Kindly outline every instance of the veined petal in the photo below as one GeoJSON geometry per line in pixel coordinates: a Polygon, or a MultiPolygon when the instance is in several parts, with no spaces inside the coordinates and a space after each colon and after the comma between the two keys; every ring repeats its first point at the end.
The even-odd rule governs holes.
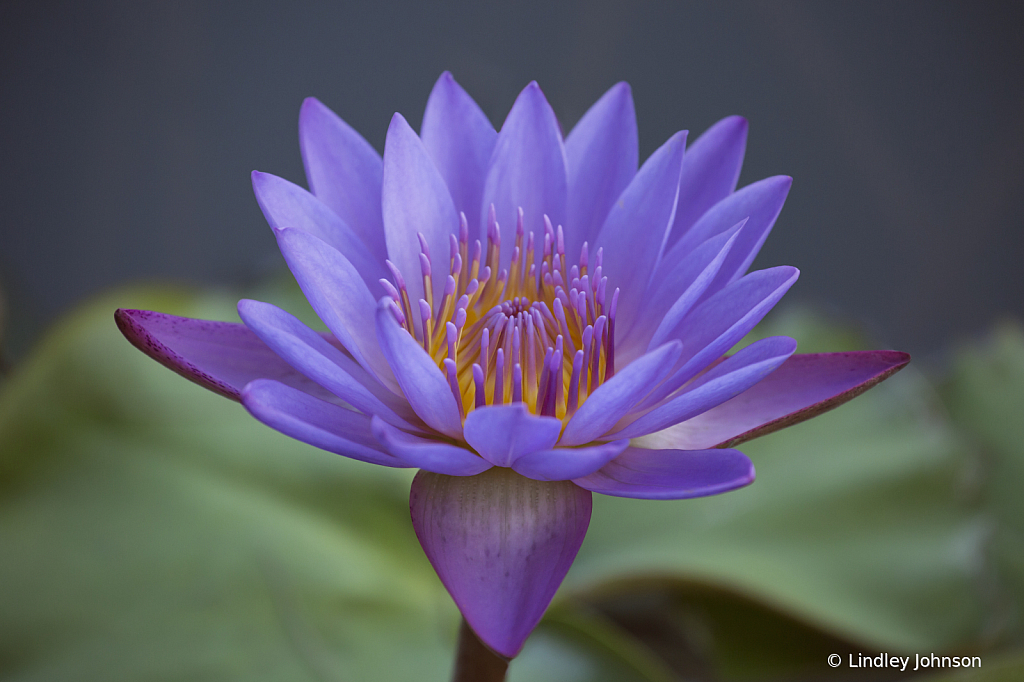
{"type": "Polygon", "coordinates": [[[193,319],[149,311],[119,309],[115,313],[115,321],[122,334],[137,348],[161,364],[193,382],[230,399],[240,401],[242,389],[251,381],[260,378],[271,378],[315,395],[326,396],[327,392],[286,363],[243,324],[193,319]]]}
{"type": "Polygon", "coordinates": [[[735,397],[689,420],[636,440],[638,445],[651,448],[672,447],[687,449],[700,449],[712,447],[730,447],[814,417],[845,403],[903,368],[911,360],[908,354],[895,351],[859,351],[853,352],[793,355],[769,376],[735,397]]]}
{"type": "Polygon", "coordinates": [[[446,70],[437,81],[426,104],[420,138],[447,186],[456,210],[464,213],[469,221],[471,234],[476,234],[480,226],[475,222],[480,218],[484,179],[496,140],[497,134],[490,122],[477,104],[454,79],[446,70]]]}
{"type": "Polygon", "coordinates": [[[602,436],[672,370],[682,351],[682,346],[678,341],[668,343],[632,362],[595,390],[580,407],[567,424],[559,443],[563,447],[584,444],[602,436]]]}
{"type": "Polygon", "coordinates": [[[418,137],[401,115],[395,113],[388,130],[385,147],[382,194],[383,218],[388,256],[404,275],[412,302],[424,297],[420,263],[421,247],[418,234],[423,235],[429,248],[433,287],[433,300],[440,300],[449,268],[449,235],[458,231],[459,219],[444,180],[418,137]]]}
{"type": "Polygon", "coordinates": [[[771,337],[751,344],[712,368],[677,395],[643,415],[613,435],[620,438],[633,438],[660,430],[698,415],[738,395],[768,376],[793,354],[796,348],[796,341],[787,337],[771,337]]]}
{"type": "MultiPolygon", "coordinates": [[[[561,135],[555,115],[536,82],[531,82],[518,96],[498,135],[485,182],[480,217],[481,230],[485,229],[489,207],[494,204],[498,223],[508,236],[513,235],[518,219],[518,208],[524,209],[524,229],[543,236],[543,216],[547,215],[555,226],[566,223],[567,180],[566,157],[561,135]]],[[[512,249],[503,248],[501,252],[501,268],[509,267],[512,249]]],[[[480,239],[485,244],[486,234],[481,231],[480,239]]]]}
{"type": "Polygon", "coordinates": [[[381,195],[382,159],[367,141],[332,111],[312,96],[304,101],[300,113],[299,128],[300,146],[308,183],[312,193],[323,202],[363,240],[376,262],[383,263],[386,255],[380,199],[381,195]]]}
{"type": "Polygon", "coordinates": [[[567,255],[573,263],[579,254],[584,240],[593,246],[599,230],[614,203],[636,174],[638,166],[638,135],[635,111],[630,86],[623,81],[611,87],[584,115],[565,139],[568,176],[568,222],[565,238],[567,255]]]}
{"type": "Polygon", "coordinates": [[[361,238],[325,204],[310,193],[298,186],[274,175],[253,171],[251,175],[254,192],[258,203],[272,229],[295,228],[315,236],[339,251],[351,262],[368,286],[376,287],[379,280],[386,276],[382,261],[374,256],[361,238]]]}
{"type": "Polygon", "coordinates": [[[426,555],[471,628],[488,647],[509,659],[515,656],[540,619],[577,554],[588,527],[592,508],[591,493],[567,481],[545,482],[528,479],[505,468],[496,467],[478,476],[452,477],[420,471],[414,479],[409,499],[413,525],[426,555]]]}
{"type": "Polygon", "coordinates": [[[748,185],[717,203],[701,217],[685,235],[669,249],[665,262],[670,262],[688,252],[714,235],[731,228],[744,219],[747,221],[729,255],[712,284],[707,288],[705,299],[744,275],[763,244],[781,211],[792,183],[792,178],[785,176],[775,176],[748,185]]]}
{"type": "Polygon", "coordinates": [[[698,305],[690,314],[686,316],[669,336],[682,341],[684,350],[680,360],[682,366],[644,401],[643,407],[652,406],[675,391],[740,341],[771,309],[799,277],[799,270],[789,266],[780,266],[751,273],[733,283],[698,305]]]}
{"type": "Polygon", "coordinates": [[[325,450],[364,462],[393,467],[409,467],[406,463],[382,451],[370,432],[370,417],[318,399],[273,380],[259,379],[248,384],[242,391],[241,400],[246,409],[258,420],[287,436],[325,450]]]}
{"type": "Polygon", "coordinates": [[[297,370],[363,413],[379,415],[394,426],[417,431],[423,427],[419,419],[404,400],[388,390],[354,361],[292,315],[269,303],[243,299],[238,303],[238,311],[245,324],[276,354],[297,370]]]}
{"type": "Polygon", "coordinates": [[[596,240],[596,245],[611,257],[604,259],[604,273],[615,286],[621,288],[618,306],[618,325],[627,330],[632,324],[662,255],[668,232],[674,218],[679,187],[679,177],[685,146],[686,131],[675,134],[650,156],[612,207],[596,240]]]}
{"type": "Polygon", "coordinates": [[[460,411],[446,379],[432,359],[405,329],[401,328],[390,309],[391,299],[383,297],[376,308],[376,333],[380,348],[391,367],[397,382],[415,412],[429,426],[441,433],[454,438],[462,438],[463,432],[460,411]]]}
{"type": "Polygon", "coordinates": [[[368,323],[372,318],[376,303],[368,288],[354,267],[343,254],[314,236],[293,228],[275,230],[280,250],[303,293],[320,318],[361,366],[390,388],[397,392],[397,383],[375,340],[373,332],[368,323]]]}
{"type": "Polygon", "coordinates": [[[467,449],[443,442],[418,437],[400,430],[388,424],[379,417],[375,416],[370,420],[373,434],[389,453],[410,466],[416,467],[435,473],[450,476],[475,476],[492,467],[491,463],[467,449]]]}
{"type": "Polygon", "coordinates": [[[745,118],[738,116],[731,116],[721,120],[708,129],[687,149],[680,180],[679,204],[668,241],[669,247],[677,241],[711,208],[734,191],[740,174],[747,140],[748,124],[745,118]]]}
{"type": "Polygon", "coordinates": [[[598,470],[625,450],[630,444],[628,438],[607,443],[578,448],[556,448],[544,451],[537,451],[524,456],[515,461],[512,468],[522,475],[535,480],[550,481],[568,480],[586,476],[598,470]]]}
{"type": "Polygon", "coordinates": [[[483,457],[495,466],[510,467],[521,457],[542,450],[548,450],[556,444],[561,430],[561,422],[558,418],[530,414],[523,402],[479,407],[467,415],[464,427],[464,439],[483,457]]]}
{"type": "Polygon", "coordinates": [[[750,484],[755,478],[754,466],[744,454],[736,450],[720,449],[687,451],[683,450],[650,450],[631,446],[625,452],[598,471],[588,476],[573,480],[576,484],[591,491],[613,496],[646,499],[684,499],[719,494],[750,484]]]}

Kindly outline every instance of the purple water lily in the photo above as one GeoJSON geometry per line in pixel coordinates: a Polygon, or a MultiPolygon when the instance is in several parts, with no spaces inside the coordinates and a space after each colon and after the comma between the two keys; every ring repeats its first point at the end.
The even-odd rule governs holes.
{"type": "Polygon", "coordinates": [[[564,138],[552,109],[534,82],[519,94],[499,133],[447,72],[430,94],[419,136],[399,113],[390,121],[383,160],[361,136],[314,98],[303,103],[300,118],[301,149],[310,191],[270,174],[253,172],[254,191],[294,277],[330,333],[318,333],[274,305],[243,299],[237,308],[244,324],[192,320],[154,312],[118,310],[117,324],[132,344],[181,375],[237,401],[268,426],[317,447],[376,465],[419,468],[411,489],[412,520],[423,549],[472,630],[488,647],[507,659],[515,656],[547,607],[576,555],[590,521],[592,493],[648,499],[679,499],[722,493],[751,483],[755,468],[734,445],[836,407],[902,368],[910,357],[892,350],[795,356],[796,342],[788,337],[765,338],[727,355],[798,279],[792,266],[746,272],[778,217],[792,180],[774,176],[735,191],[746,144],[747,122],[738,116],[719,121],[686,149],[686,132],[673,135],[638,169],[637,129],[630,88],[623,82],[611,88],[564,138]]]}

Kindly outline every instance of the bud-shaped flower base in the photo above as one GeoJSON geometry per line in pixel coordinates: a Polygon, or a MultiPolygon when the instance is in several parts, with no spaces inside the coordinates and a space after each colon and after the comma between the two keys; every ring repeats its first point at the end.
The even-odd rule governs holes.
{"type": "Polygon", "coordinates": [[[468,623],[485,644],[505,658],[514,657],[541,618],[572,563],[586,534],[592,511],[592,493],[568,481],[547,482],[528,479],[507,468],[496,467],[476,476],[453,477],[420,470],[413,482],[410,497],[412,521],[419,540],[432,565],[468,623]]]}

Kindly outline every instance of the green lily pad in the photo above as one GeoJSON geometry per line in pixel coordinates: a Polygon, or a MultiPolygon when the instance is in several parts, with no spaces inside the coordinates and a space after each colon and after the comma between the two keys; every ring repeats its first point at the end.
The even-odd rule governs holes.
{"type": "Polygon", "coordinates": [[[0,567],[0,667],[8,677],[21,680],[249,679],[445,679],[459,616],[419,548],[408,519],[407,492],[411,473],[358,463],[297,443],[258,424],[239,406],[182,380],[131,348],[115,329],[111,312],[119,306],[159,309],[185,315],[231,319],[234,305],[228,297],[128,292],[101,299],[59,325],[6,385],[0,401],[0,531],[5,555],[0,567]]]}
{"type": "Polygon", "coordinates": [[[984,506],[993,528],[992,550],[1001,586],[1008,588],[1010,597],[1001,601],[998,615],[1012,631],[1012,636],[1018,645],[1024,642],[1024,497],[1020,492],[1024,479],[1024,327],[1009,322],[997,327],[988,339],[961,348],[956,354],[950,377],[942,388],[942,395],[956,424],[974,439],[983,453],[984,491],[984,506]]]}
{"type": "MultiPolygon", "coordinates": [[[[933,675],[921,678],[921,682],[1018,682],[1024,678],[1024,655],[1019,654],[1000,657],[982,657],[981,666],[968,669],[946,669],[933,675]]],[[[975,665],[976,661],[971,660],[971,664],[975,665]]]]}

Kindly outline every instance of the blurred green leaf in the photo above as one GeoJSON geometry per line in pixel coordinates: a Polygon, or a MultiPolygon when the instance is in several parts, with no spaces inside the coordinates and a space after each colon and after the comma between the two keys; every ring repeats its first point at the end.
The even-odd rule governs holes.
{"type": "MultiPolygon", "coordinates": [[[[691,580],[749,598],[812,628],[850,642],[899,651],[937,650],[979,638],[987,625],[990,595],[985,592],[982,548],[989,527],[971,499],[977,497],[974,456],[950,427],[928,383],[911,367],[868,393],[826,415],[742,446],[758,467],[758,480],[746,489],[711,498],[672,502],[651,502],[596,496],[590,531],[566,584],[576,592],[603,596],[636,588],[622,576],[691,580]]],[[[740,629],[707,645],[711,651],[723,650],[717,658],[718,674],[729,677],[760,666],[756,623],[743,643],[740,629]]],[[[859,340],[844,329],[831,344],[828,329],[804,314],[792,325],[770,322],[762,333],[795,335],[804,350],[857,346],[859,340]]]]}
{"type": "Polygon", "coordinates": [[[4,557],[0,565],[0,668],[8,679],[357,680],[444,679],[448,674],[458,615],[420,550],[408,521],[407,494],[411,472],[361,464],[299,444],[258,424],[240,407],[181,379],[131,348],[114,327],[112,313],[116,306],[158,309],[192,316],[232,319],[231,298],[154,292],[122,293],[96,302],[59,325],[10,380],[0,400],[0,528],[4,557]]]}
{"type": "Polygon", "coordinates": [[[1012,597],[1001,602],[999,615],[1011,626],[1018,644],[1024,643],[1024,496],[1020,493],[1024,478],[1024,329],[1018,324],[1007,322],[999,327],[984,341],[960,348],[955,356],[950,377],[942,388],[942,394],[955,423],[977,441],[984,455],[985,481],[984,496],[985,506],[994,527],[992,549],[1002,584],[1010,588],[1012,597]]]}
{"type": "MultiPolygon", "coordinates": [[[[676,577],[672,578],[637,580],[627,586],[611,584],[607,594],[591,595],[590,602],[618,626],[631,634],[678,675],[676,679],[725,681],[784,680],[790,682],[821,680],[823,673],[832,673],[826,663],[830,654],[843,656],[871,650],[869,646],[844,639],[799,620],[776,605],[760,602],[751,596],[676,577]]],[[[859,679],[874,679],[860,674],[859,679]]]]}
{"type": "Polygon", "coordinates": [[[530,637],[521,655],[510,664],[508,682],[673,682],[678,679],[667,664],[643,642],[599,612],[584,607],[571,609],[551,609],[541,624],[530,637]]]}
{"type": "Polygon", "coordinates": [[[919,678],[923,682],[1018,682],[1024,678],[1024,655],[1018,654],[999,658],[986,656],[982,657],[982,666],[978,668],[957,670],[946,670],[937,674],[919,678]]]}

